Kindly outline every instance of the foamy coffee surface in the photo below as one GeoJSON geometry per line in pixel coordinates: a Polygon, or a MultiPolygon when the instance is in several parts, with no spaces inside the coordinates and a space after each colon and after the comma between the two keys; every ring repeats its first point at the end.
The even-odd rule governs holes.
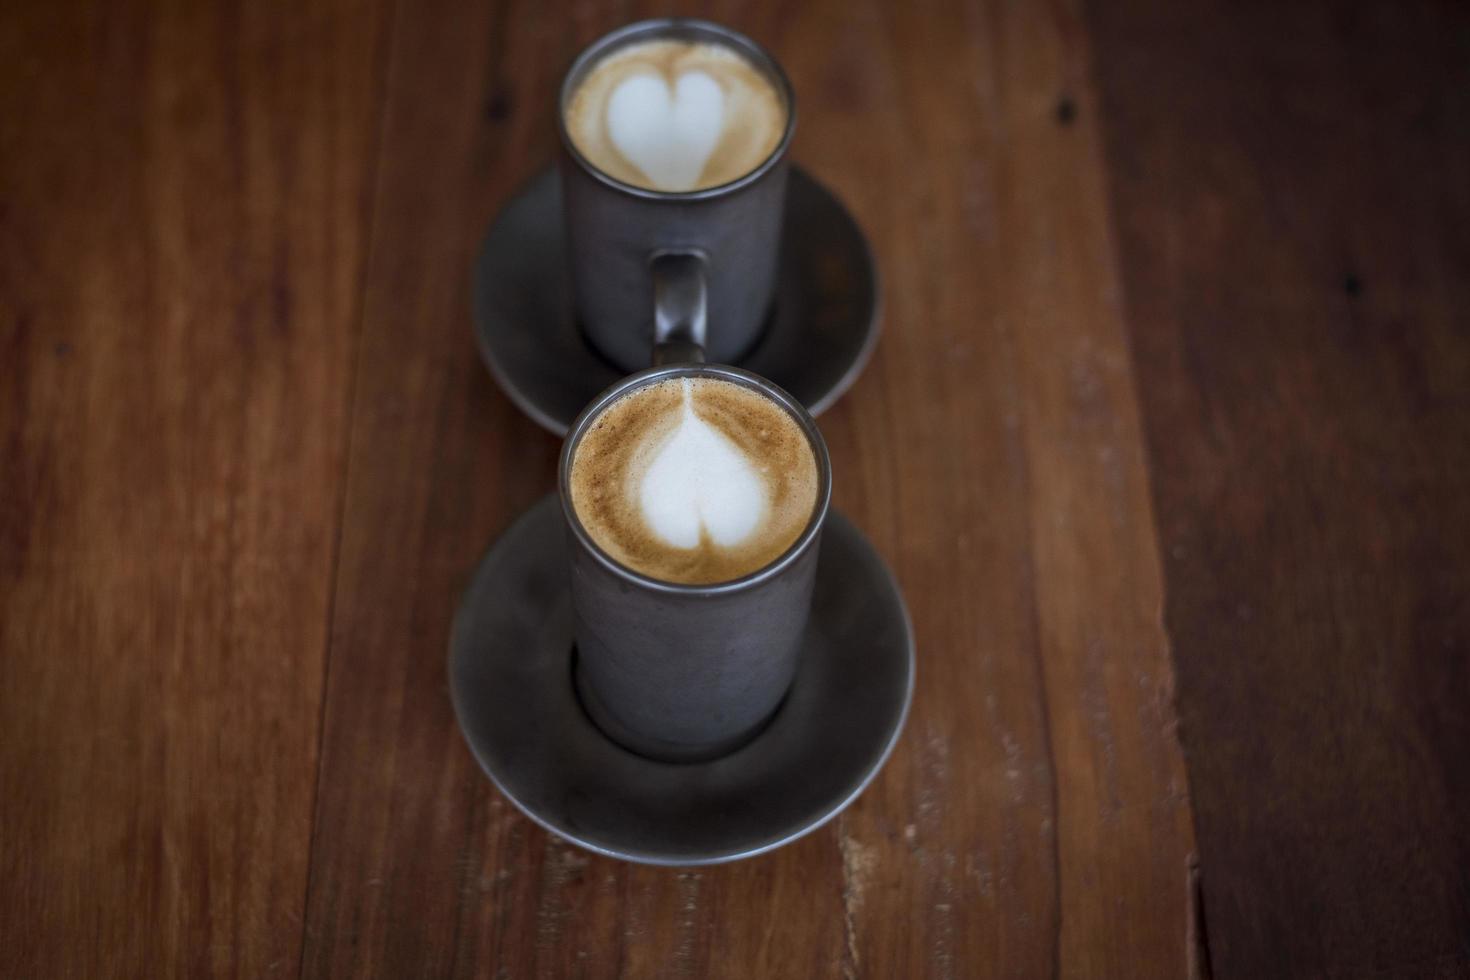
{"type": "Polygon", "coordinates": [[[661,39],[631,44],[614,50],[594,65],[572,95],[564,111],[567,130],[579,152],[598,169],[623,182],[650,189],[674,192],[701,189],[727,183],[757,168],[777,148],[785,127],[787,110],[778,91],[765,75],[736,51],[720,44],[661,39]]]}
{"type": "Polygon", "coordinates": [[[583,435],[574,452],[569,479],[572,506],[583,526],[602,549],[622,564],[657,579],[682,584],[708,584],[733,580],[771,563],[797,541],[816,507],[819,479],[814,453],[802,429],[780,404],[742,385],[714,378],[696,377],[659,380],[622,396],[597,418],[583,435]]]}

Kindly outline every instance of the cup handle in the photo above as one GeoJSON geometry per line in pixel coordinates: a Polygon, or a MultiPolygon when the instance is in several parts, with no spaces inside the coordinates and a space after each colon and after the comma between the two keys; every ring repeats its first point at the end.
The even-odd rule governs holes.
{"type": "Polygon", "coordinates": [[[707,328],[707,295],[705,259],[701,253],[690,251],[667,251],[654,254],[650,262],[654,291],[654,331],[653,366],[682,363],[704,363],[707,328]]]}

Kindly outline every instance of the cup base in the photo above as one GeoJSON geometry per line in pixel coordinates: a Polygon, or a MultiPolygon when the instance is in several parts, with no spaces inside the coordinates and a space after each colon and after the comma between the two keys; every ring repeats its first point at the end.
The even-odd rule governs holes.
{"type": "MultiPolygon", "coordinates": [[[[708,351],[702,351],[702,359],[717,363],[743,365],[765,341],[778,317],[774,298],[762,318],[759,327],[751,341],[733,357],[722,357],[708,351]]],[[[659,363],[656,356],[650,358],[649,362],[625,368],[599,347],[581,316],[576,316],[573,320],[577,334],[590,353],[604,365],[613,370],[625,374],[642,370],[650,365],[659,363]]]]}
{"type": "Polygon", "coordinates": [[[629,751],[655,762],[678,763],[709,762],[728,755],[747,745],[771,724],[785,700],[785,694],[773,710],[754,725],[732,737],[711,743],[690,744],[653,738],[639,733],[620,722],[606,707],[578,668],[577,652],[574,645],[571,657],[572,684],[580,705],[590,721],[606,737],[629,751]]]}

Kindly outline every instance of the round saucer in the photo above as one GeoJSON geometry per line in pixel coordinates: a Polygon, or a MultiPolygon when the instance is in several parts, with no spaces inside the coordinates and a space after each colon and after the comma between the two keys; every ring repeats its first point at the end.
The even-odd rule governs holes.
{"type": "MultiPolygon", "coordinates": [[[[534,177],[500,212],[483,245],[474,273],[474,313],[477,342],[484,361],[507,396],[535,421],[560,437],[592,398],[625,374],[603,359],[584,340],[575,320],[563,240],[561,184],[553,168],[534,177]]],[[[821,413],[853,384],[869,356],[878,336],[878,287],[874,263],[863,233],[838,199],[798,167],[789,172],[781,264],[774,311],[756,348],[737,365],[769,378],[803,403],[814,416],[821,413]]]]}
{"type": "Polygon", "coordinates": [[[611,741],[587,718],[574,692],[572,623],[563,518],[554,493],[539,501],[493,544],[462,598],[450,637],[450,689],[459,724],[474,755],[500,791],[535,822],[588,850],[634,862],[683,866],[718,863],[749,857],[780,846],[816,828],[840,812],[864,789],[886,760],[903,726],[914,685],[914,644],[904,604],[889,571],[859,530],[833,511],[825,526],[810,625],[794,685],[766,728],[749,743],[727,756],[703,763],[662,763],[636,755],[611,741]]]}

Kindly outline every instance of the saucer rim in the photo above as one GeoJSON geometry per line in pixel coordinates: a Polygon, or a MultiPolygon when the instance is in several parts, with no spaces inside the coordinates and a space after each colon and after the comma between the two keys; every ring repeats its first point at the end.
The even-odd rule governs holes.
{"type": "MultiPolygon", "coordinates": [[[[880,750],[875,753],[850,790],[812,817],[778,836],[751,846],[691,857],[686,855],[673,856],[643,849],[621,848],[590,840],[534,810],[505,786],[469,732],[455,663],[458,638],[464,622],[468,602],[487,564],[494,558],[499,545],[514,532],[557,506],[556,492],[544,495],[512,522],[493,540],[475,567],[457,605],[451,625],[446,666],[455,721],[462,738],[480,768],[500,794],[531,821],[556,837],[593,853],[631,863],[659,867],[705,867],[734,862],[771,852],[818,830],[843,813],[869,787],[890,758],[905,730],[916,689],[917,652],[911,617],[894,573],[859,527],[833,508],[827,520],[844,526],[840,532],[852,535],[871,554],[902,620],[905,667],[901,705],[880,750]]],[[[721,761],[725,757],[704,762],[668,763],[645,760],[649,766],[675,766],[692,773],[721,761]]],[[[597,731],[589,718],[587,725],[597,731]]]]}
{"type": "MultiPolygon", "coordinates": [[[[535,171],[518,184],[499,207],[482,237],[470,270],[471,318],[477,351],[497,386],[520,411],[539,426],[559,438],[565,438],[576,417],[563,421],[536,403],[515,380],[499,359],[489,339],[491,321],[481,281],[492,241],[509,208],[527,195],[542,181],[559,180],[556,164],[551,164],[535,171]]],[[[867,302],[868,311],[862,340],[848,365],[834,383],[809,403],[801,402],[814,419],[826,412],[854,386],[869,364],[883,332],[884,295],[881,275],[871,241],[854,214],[833,190],[798,164],[790,162],[791,176],[810,183],[817,193],[830,200],[836,211],[850,227],[866,268],[867,302]]],[[[749,355],[762,346],[758,340],[754,348],[729,366],[748,369],[749,355]]],[[[627,373],[608,363],[616,381],[627,373]]],[[[595,350],[588,347],[590,356],[602,360],[595,350]]],[[[787,260],[784,249],[780,260],[784,264],[787,260]]]]}

